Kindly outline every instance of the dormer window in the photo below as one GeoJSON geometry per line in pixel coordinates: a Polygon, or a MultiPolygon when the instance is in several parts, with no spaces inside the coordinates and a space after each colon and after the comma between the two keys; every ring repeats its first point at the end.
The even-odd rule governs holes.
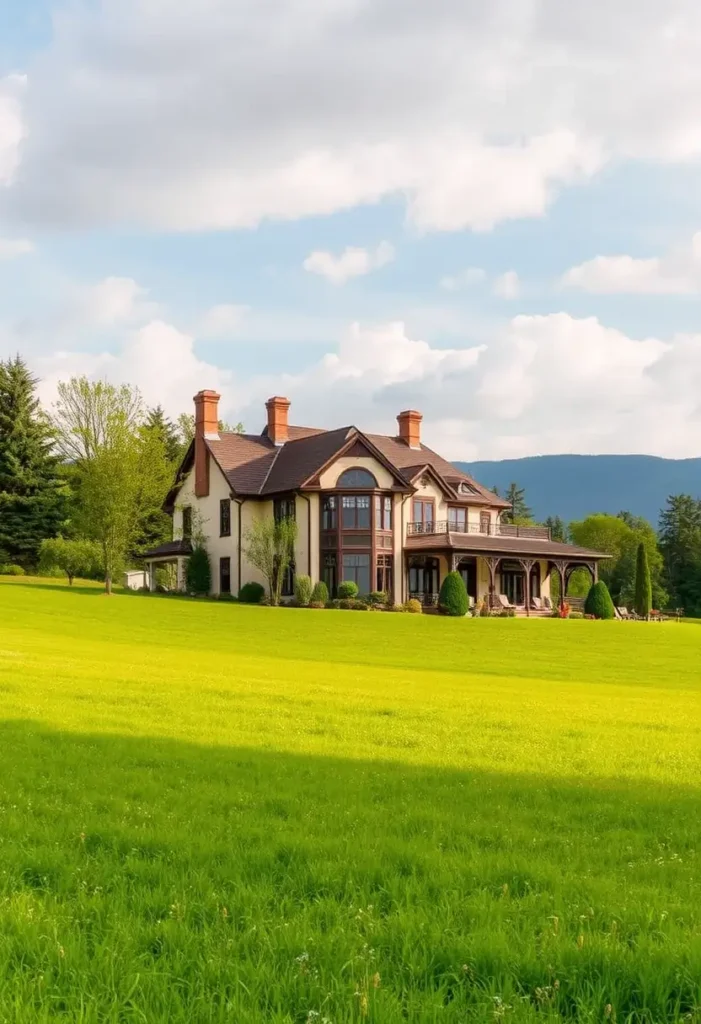
{"type": "Polygon", "coordinates": [[[460,482],[458,489],[459,494],[467,495],[474,494],[474,490],[470,486],[470,485],[465,482],[460,482]]]}

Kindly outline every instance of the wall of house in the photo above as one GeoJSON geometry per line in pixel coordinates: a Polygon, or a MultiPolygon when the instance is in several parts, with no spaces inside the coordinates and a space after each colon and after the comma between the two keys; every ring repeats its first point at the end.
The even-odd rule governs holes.
{"type": "Polygon", "coordinates": [[[231,569],[232,591],[236,592],[237,588],[236,574],[238,553],[237,548],[238,528],[236,503],[232,502],[231,511],[231,537],[219,537],[220,511],[220,500],[230,498],[231,487],[214,460],[210,458],[210,491],[208,496],[199,498],[195,494],[195,473],[193,468],[184,481],[177,497],[173,517],[173,538],[177,539],[182,537],[182,506],[190,505],[193,509],[193,531],[202,530],[206,539],[206,546],[210,559],[212,575],[212,593],[219,593],[219,558],[228,556],[231,560],[231,569]]]}
{"type": "Polygon", "coordinates": [[[246,499],[241,506],[241,533],[242,541],[241,564],[241,578],[239,582],[239,587],[250,582],[258,582],[267,589],[267,582],[261,571],[248,560],[245,553],[246,545],[246,535],[255,522],[267,517],[272,518],[273,514],[273,502],[246,499]]]}
{"type": "Polygon", "coordinates": [[[296,517],[298,525],[298,534],[295,549],[295,557],[296,571],[301,574],[309,574],[315,584],[319,580],[320,568],[320,553],[319,548],[320,526],[320,498],[318,493],[303,493],[296,496],[295,505],[296,517]]]}

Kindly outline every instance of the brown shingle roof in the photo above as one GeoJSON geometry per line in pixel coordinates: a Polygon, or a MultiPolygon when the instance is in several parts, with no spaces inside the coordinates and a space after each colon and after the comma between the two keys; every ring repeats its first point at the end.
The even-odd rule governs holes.
{"type": "Polygon", "coordinates": [[[608,554],[561,542],[518,537],[504,537],[484,534],[444,533],[433,535],[414,535],[407,538],[405,545],[408,552],[449,551],[486,554],[524,556],[540,558],[580,559],[593,560],[609,558],[608,554]]]}
{"type": "Polygon", "coordinates": [[[509,503],[493,494],[423,444],[420,450],[409,448],[400,438],[374,434],[364,434],[353,427],[344,427],[329,431],[309,427],[289,426],[289,442],[279,447],[274,447],[267,435],[267,428],[259,435],[222,433],[218,439],[207,441],[210,451],[236,494],[254,496],[270,495],[297,489],[322,469],[346,443],[354,432],[360,440],[366,439],[409,485],[417,474],[428,465],[454,489],[462,482],[467,483],[473,492],[469,495],[457,495],[457,500],[466,504],[487,504],[496,507],[508,507],[509,503]]]}

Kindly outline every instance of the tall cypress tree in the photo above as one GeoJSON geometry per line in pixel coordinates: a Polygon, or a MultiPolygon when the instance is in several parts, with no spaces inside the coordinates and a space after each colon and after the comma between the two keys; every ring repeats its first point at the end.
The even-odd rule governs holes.
{"type": "Polygon", "coordinates": [[[58,534],[66,513],[66,488],[59,475],[59,463],[54,451],[54,432],[48,419],[42,411],[36,393],[37,379],[31,374],[23,360],[19,356],[0,362],[0,560],[7,560],[28,567],[36,562],[41,541],[58,534]]]}
{"type": "Polygon", "coordinates": [[[637,554],[635,586],[635,611],[639,616],[647,618],[650,613],[652,605],[652,590],[650,572],[645,544],[641,542],[638,547],[637,554]]]}

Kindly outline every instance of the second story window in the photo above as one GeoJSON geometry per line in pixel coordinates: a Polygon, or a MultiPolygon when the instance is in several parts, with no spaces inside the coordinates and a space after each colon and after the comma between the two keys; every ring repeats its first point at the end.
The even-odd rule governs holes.
{"type": "Polygon", "coordinates": [[[296,520],[295,498],[290,498],[276,499],[274,502],[274,519],[278,522],[284,519],[296,520]]]}
{"type": "Polygon", "coordinates": [[[464,533],[467,529],[467,510],[463,508],[450,507],[448,511],[449,526],[451,531],[464,533]]]}
{"type": "Polygon", "coordinates": [[[220,537],[229,537],[231,534],[231,503],[230,499],[222,499],[220,502],[220,537]]]}
{"type": "Polygon", "coordinates": [[[337,529],[337,498],[333,495],[328,495],[323,498],[322,505],[322,529],[326,531],[337,529]]]}
{"type": "Polygon", "coordinates": [[[183,540],[189,541],[192,537],[192,506],[184,506],[182,510],[182,532],[183,540]]]}
{"type": "Polygon", "coordinates": [[[433,532],[434,517],[434,503],[432,499],[414,499],[412,519],[417,532],[425,532],[429,533],[433,532]]]}
{"type": "Polygon", "coordinates": [[[484,511],[480,513],[480,532],[484,534],[491,534],[491,516],[489,512],[484,511]]]}
{"type": "Polygon", "coordinates": [[[344,495],[342,498],[342,526],[344,530],[362,529],[369,530],[371,526],[370,501],[370,495],[344,495]]]}
{"type": "Polygon", "coordinates": [[[379,531],[392,531],[392,498],[388,496],[375,495],[375,529],[379,531]]]}

